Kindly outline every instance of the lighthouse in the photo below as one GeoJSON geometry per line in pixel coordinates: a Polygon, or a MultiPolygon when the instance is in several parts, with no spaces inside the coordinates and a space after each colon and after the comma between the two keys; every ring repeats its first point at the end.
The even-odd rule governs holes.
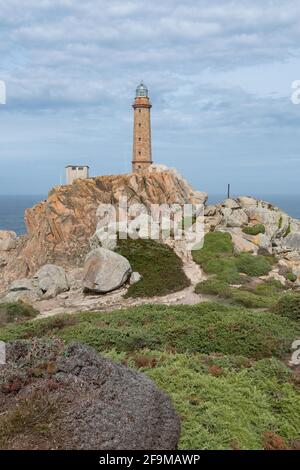
{"type": "Polygon", "coordinates": [[[150,112],[152,106],[149,97],[148,89],[142,81],[138,87],[137,86],[135,99],[133,104],[134,116],[133,150],[132,171],[136,173],[141,173],[146,171],[152,163],[151,133],[151,123],[150,112]]]}

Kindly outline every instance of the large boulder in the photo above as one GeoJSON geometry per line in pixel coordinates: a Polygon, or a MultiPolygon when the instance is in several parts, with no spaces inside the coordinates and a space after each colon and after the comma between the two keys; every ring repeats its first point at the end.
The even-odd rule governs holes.
{"type": "Polygon", "coordinates": [[[17,236],[15,232],[11,231],[6,231],[0,230],[0,251],[9,251],[15,248],[16,248],[17,236]]]}
{"type": "Polygon", "coordinates": [[[180,432],[180,422],[169,397],[162,391],[146,376],[98,355],[95,350],[85,345],[74,343],[66,347],[58,340],[36,340],[30,341],[17,341],[7,345],[7,363],[0,369],[0,400],[5,413],[0,419],[2,432],[0,441],[2,449],[38,449],[113,450],[173,450],[177,448],[180,432]],[[18,411],[18,427],[15,433],[10,423],[14,423],[16,410],[18,411]],[[40,371],[35,374],[31,371],[40,371]]]}
{"type": "Polygon", "coordinates": [[[69,285],[67,277],[65,271],[62,267],[55,265],[50,264],[46,264],[36,273],[33,279],[36,283],[37,287],[41,292],[43,294],[43,298],[52,298],[56,296],[61,293],[69,290],[69,285]]]}
{"type": "Polygon", "coordinates": [[[85,260],[83,279],[83,286],[86,290],[100,294],[104,294],[114,290],[122,286],[129,278],[132,271],[129,261],[122,256],[114,252],[104,248],[96,248],[88,254],[85,260]]]}

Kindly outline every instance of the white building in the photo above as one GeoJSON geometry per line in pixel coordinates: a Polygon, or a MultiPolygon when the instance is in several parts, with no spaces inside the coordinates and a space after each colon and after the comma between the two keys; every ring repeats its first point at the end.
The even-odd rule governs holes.
{"type": "Polygon", "coordinates": [[[79,165],[69,165],[67,166],[66,167],[66,184],[70,185],[71,184],[72,184],[75,179],[82,178],[89,178],[89,166],[79,165]]]}

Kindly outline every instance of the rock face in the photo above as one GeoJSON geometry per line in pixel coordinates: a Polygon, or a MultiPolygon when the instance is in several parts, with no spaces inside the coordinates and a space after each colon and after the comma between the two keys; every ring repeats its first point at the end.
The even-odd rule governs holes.
{"type": "Polygon", "coordinates": [[[104,248],[96,248],[88,254],[85,261],[83,279],[83,286],[86,290],[97,293],[102,294],[112,291],[122,286],[130,277],[132,270],[130,264],[127,259],[120,255],[104,248]]]}
{"type": "Polygon", "coordinates": [[[5,231],[1,230],[0,233],[0,252],[3,251],[9,251],[15,248],[16,247],[16,243],[17,237],[16,233],[12,231],[5,231]]]}
{"type": "Polygon", "coordinates": [[[66,348],[57,340],[47,341],[37,340],[31,341],[17,341],[7,346],[7,364],[0,369],[0,398],[6,412],[0,416],[1,427],[8,431],[1,433],[0,442],[1,449],[50,449],[111,450],[172,450],[177,448],[180,432],[180,424],[170,399],[149,379],[144,375],[100,356],[92,348],[76,343],[70,345],[66,348]],[[19,409],[20,423],[17,435],[11,434],[9,423],[14,418],[15,409],[19,409]],[[32,436],[27,425],[29,418],[34,424],[37,419],[40,425],[32,436]],[[30,370],[42,370],[39,375],[30,374],[30,370]],[[47,420],[51,422],[51,426],[42,426],[47,420]],[[22,413],[26,414],[26,419],[22,420],[22,413]],[[48,363],[48,368],[40,367],[48,363]]]}
{"type": "Polygon", "coordinates": [[[72,185],[56,187],[49,194],[48,199],[25,211],[25,220],[29,236],[23,237],[15,253],[10,257],[6,266],[1,269],[0,289],[16,279],[33,275],[41,266],[51,263],[58,264],[64,267],[78,267],[82,265],[86,255],[90,251],[89,240],[96,230],[97,224],[97,211],[100,204],[117,204],[123,196],[127,197],[129,206],[140,202],[148,207],[152,204],[195,203],[204,202],[208,196],[204,193],[199,193],[193,190],[183,178],[177,173],[164,167],[163,171],[154,171],[146,175],[131,174],[108,176],[77,180],[72,185]]]}

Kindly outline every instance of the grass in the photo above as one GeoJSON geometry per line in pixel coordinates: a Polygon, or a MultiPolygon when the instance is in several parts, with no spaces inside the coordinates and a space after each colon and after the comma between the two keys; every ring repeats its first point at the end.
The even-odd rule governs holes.
{"type": "Polygon", "coordinates": [[[142,279],[137,284],[131,285],[125,297],[147,297],[160,296],[181,290],[190,285],[190,282],[184,273],[181,260],[170,247],[151,240],[129,240],[119,240],[117,250],[119,253],[128,259],[133,270],[138,272],[142,275],[142,279]]]}
{"type": "Polygon", "coordinates": [[[243,233],[250,235],[256,236],[256,235],[260,234],[264,234],[265,232],[265,226],[262,224],[257,224],[253,226],[247,226],[243,228],[243,233]]]}
{"type": "Polygon", "coordinates": [[[227,306],[216,303],[204,303],[193,306],[155,306],[147,305],[119,311],[100,313],[86,313],[56,317],[13,325],[8,325],[0,329],[0,340],[7,341],[15,339],[48,336],[57,336],[68,342],[75,340],[91,345],[100,352],[113,348],[118,351],[133,352],[145,348],[157,350],[173,349],[177,352],[202,353],[207,354],[216,353],[240,355],[252,358],[259,359],[272,356],[280,357],[288,352],[296,334],[300,332],[300,326],[289,320],[273,313],[249,311],[240,307],[227,306]]]}
{"type": "Polygon", "coordinates": [[[20,302],[11,302],[9,303],[0,303],[0,325],[5,325],[3,324],[22,321],[28,319],[33,318],[39,314],[39,312],[31,306],[27,304],[20,302]]]}

